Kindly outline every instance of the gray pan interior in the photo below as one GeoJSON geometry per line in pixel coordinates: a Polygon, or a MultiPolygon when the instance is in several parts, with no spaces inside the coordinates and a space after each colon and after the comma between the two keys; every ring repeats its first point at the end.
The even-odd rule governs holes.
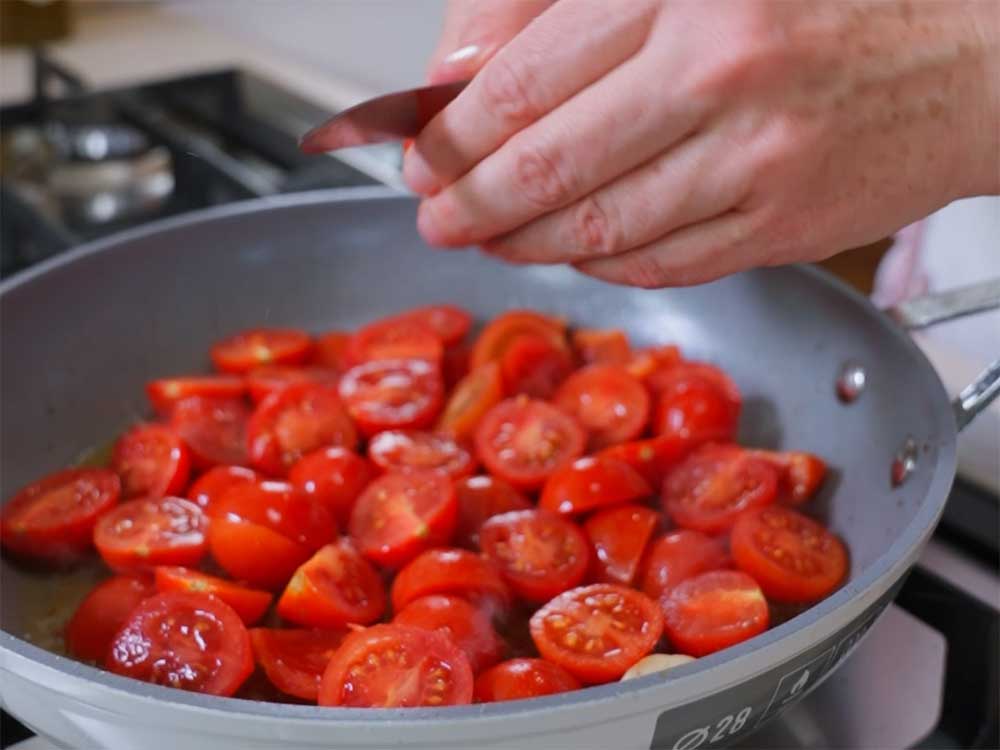
{"type": "MultiPolygon", "coordinates": [[[[851,582],[830,599],[753,641],[685,667],[677,677],[713,668],[806,631],[819,620],[846,606],[925,538],[939,515],[954,469],[955,425],[941,384],[923,356],[904,334],[856,294],[817,270],[795,267],[755,271],[696,288],[650,291],[604,285],[561,267],[511,267],[474,252],[439,252],[425,248],[414,231],[414,201],[371,189],[317,193],[227,207],[173,220],[80,249],[0,285],[2,403],[0,461],[4,499],[24,483],[72,460],[82,449],[104,441],[147,411],[142,386],[150,377],[205,369],[208,344],[245,326],[299,326],[315,331],[348,327],[415,304],[444,300],[466,306],[482,318],[521,305],[560,314],[583,326],[622,327],[640,344],[677,342],[688,356],[718,362],[731,372],[746,396],[741,438],[758,446],[807,449],[828,458],[835,472],[813,507],[848,541],[852,556],[851,582]],[[853,405],[842,404],[834,395],[835,376],[846,361],[862,363],[868,372],[869,388],[853,405]],[[903,488],[891,489],[889,478],[892,456],[908,436],[921,446],[917,470],[903,488]]],[[[22,632],[17,595],[25,583],[20,573],[4,562],[1,646],[60,669],[167,700],[288,717],[316,717],[318,709],[209,698],[133,683],[49,655],[10,635],[22,632]]],[[[516,705],[447,710],[448,717],[499,713],[604,699],[653,684],[647,678],[627,685],[612,685],[516,705]]],[[[408,712],[407,718],[442,716],[440,709],[408,712]]]]}

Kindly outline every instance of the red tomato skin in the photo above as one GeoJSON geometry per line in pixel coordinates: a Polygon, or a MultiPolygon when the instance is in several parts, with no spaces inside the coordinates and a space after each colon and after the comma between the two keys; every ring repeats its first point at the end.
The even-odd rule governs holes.
{"type": "Polygon", "coordinates": [[[540,508],[565,515],[581,514],[600,508],[636,501],[651,496],[653,491],[643,477],[626,463],[614,459],[589,456],[577,460],[570,464],[555,471],[546,482],[539,501],[540,508]]]}
{"type": "Polygon", "coordinates": [[[499,361],[509,347],[518,337],[531,334],[539,336],[547,340],[555,347],[568,349],[565,337],[565,325],[563,321],[529,310],[510,310],[495,317],[483,328],[475,342],[472,352],[471,365],[473,369],[491,361],[499,361]]]}
{"type": "Polygon", "coordinates": [[[372,361],[352,368],[340,380],[339,393],[351,417],[363,435],[369,437],[383,430],[404,428],[425,429],[433,425],[443,404],[443,383],[439,367],[421,359],[372,361]]]}
{"type": "Polygon", "coordinates": [[[693,444],[717,441],[731,441],[735,439],[741,408],[741,397],[737,386],[722,370],[706,363],[685,362],[658,374],[654,389],[658,394],[656,409],[653,420],[653,429],[657,434],[675,436],[689,441],[693,444]]]}
{"type": "Polygon", "coordinates": [[[353,365],[350,361],[348,352],[352,335],[346,332],[338,331],[330,331],[318,337],[315,350],[315,362],[318,366],[328,368],[339,374],[345,372],[353,365]]]}
{"type": "Polygon", "coordinates": [[[500,661],[505,645],[493,628],[488,616],[472,604],[459,597],[440,595],[430,595],[413,601],[395,615],[392,622],[439,631],[451,639],[468,657],[474,675],[500,661]]]}
{"type": "Polygon", "coordinates": [[[660,519],[659,513],[649,508],[635,505],[607,508],[592,515],[583,525],[592,547],[592,564],[591,579],[596,582],[616,583],[630,587],[635,581],[645,549],[660,519]]]}
{"type": "Polygon", "coordinates": [[[794,451],[777,452],[758,450],[752,452],[754,456],[770,463],[775,467],[779,474],[778,502],[794,507],[805,503],[814,497],[823,484],[827,471],[826,463],[819,457],[810,453],[794,451]]]}
{"type": "Polygon", "coordinates": [[[585,364],[607,364],[624,365],[628,363],[631,357],[631,346],[625,333],[620,330],[577,329],[571,335],[572,344],[579,360],[585,364]]]}
{"type": "Polygon", "coordinates": [[[625,462],[642,475],[653,489],[661,488],[666,475],[689,454],[693,446],[687,441],[668,436],[661,436],[653,438],[624,443],[607,447],[594,455],[598,457],[613,458],[625,462]]]}
{"type": "Polygon", "coordinates": [[[642,434],[649,419],[651,404],[649,393],[644,385],[621,366],[609,365],[590,365],[579,370],[568,377],[555,394],[553,401],[558,408],[575,418],[588,433],[588,443],[590,450],[595,451],[617,443],[636,439],[642,434]]]}
{"type": "Polygon", "coordinates": [[[209,545],[213,559],[233,578],[270,591],[279,590],[286,584],[299,566],[310,557],[309,548],[288,538],[266,526],[250,522],[215,517],[209,527],[209,545]]]}
{"type": "Polygon", "coordinates": [[[185,499],[176,497],[142,498],[123,503],[102,516],[94,527],[94,543],[104,560],[114,571],[125,572],[147,569],[158,565],[197,566],[207,550],[206,528],[208,519],[197,505],[185,499]],[[139,531],[152,525],[161,538],[152,541],[139,537],[130,542],[118,540],[119,529],[139,531]]]}
{"type": "Polygon", "coordinates": [[[256,659],[271,683],[283,693],[312,702],[317,700],[319,685],[326,667],[338,647],[349,631],[345,628],[331,629],[305,629],[253,628],[249,632],[256,659]]]}
{"type": "Polygon", "coordinates": [[[420,307],[401,313],[399,317],[418,321],[431,330],[441,341],[446,346],[454,346],[463,340],[472,326],[472,316],[465,310],[457,306],[448,304],[437,304],[420,307]]]}
{"type": "Polygon", "coordinates": [[[242,399],[191,396],[176,402],[170,414],[170,427],[179,435],[190,451],[193,469],[208,469],[218,465],[247,465],[249,461],[246,449],[246,430],[251,411],[242,399]]]}
{"type": "Polygon", "coordinates": [[[657,599],[668,593],[681,582],[702,573],[727,567],[731,563],[723,541],[696,531],[681,529],[666,533],[651,544],[644,564],[641,588],[650,597],[657,599]]]}
{"type": "Polygon", "coordinates": [[[231,607],[246,625],[252,625],[262,617],[270,606],[272,598],[270,593],[250,588],[219,578],[181,567],[169,566],[158,566],[154,572],[156,589],[161,592],[172,591],[186,591],[214,595],[231,607]]]}
{"type": "Polygon", "coordinates": [[[123,498],[146,497],[158,497],[181,494],[187,486],[191,463],[189,451],[177,435],[166,427],[156,424],[139,424],[126,431],[115,443],[112,454],[111,467],[122,479],[123,498]]]}
{"type": "Polygon", "coordinates": [[[230,487],[212,507],[212,517],[230,520],[241,520],[265,526],[293,541],[306,547],[312,552],[334,540],[337,535],[337,525],[332,513],[325,507],[304,494],[300,494],[291,484],[283,481],[264,480],[253,484],[230,487]]]}
{"type": "Polygon", "coordinates": [[[272,365],[252,370],[246,375],[245,382],[252,401],[257,404],[273,393],[293,385],[308,383],[336,387],[339,381],[338,371],[328,368],[311,366],[307,367],[297,367],[278,365],[272,365]]]}
{"type": "Polygon", "coordinates": [[[446,347],[441,363],[444,385],[447,392],[451,392],[460,381],[467,376],[470,371],[470,358],[471,352],[468,346],[462,343],[446,347]]]}
{"type": "Polygon", "coordinates": [[[455,535],[456,543],[474,549],[478,549],[479,530],[483,523],[490,517],[511,511],[528,510],[533,506],[524,495],[508,483],[488,475],[478,475],[457,480],[455,486],[458,503],[458,520],[455,535]]]}
{"type": "Polygon", "coordinates": [[[447,436],[416,430],[388,430],[377,434],[369,441],[368,450],[371,461],[384,472],[412,473],[416,471],[436,471],[455,479],[470,475],[475,467],[471,454],[457,441],[447,436]]]}
{"type": "Polygon", "coordinates": [[[500,360],[505,392],[510,396],[524,394],[532,398],[545,399],[551,398],[559,384],[563,382],[573,369],[573,364],[569,353],[564,346],[555,346],[546,338],[533,334],[525,334],[516,338],[506,350],[500,360]]]}
{"type": "Polygon", "coordinates": [[[348,358],[355,364],[381,360],[418,359],[430,362],[440,362],[444,351],[442,341],[425,322],[415,318],[407,318],[403,316],[394,316],[375,321],[359,329],[352,338],[348,350],[348,358]]]}
{"type": "Polygon", "coordinates": [[[582,687],[581,683],[563,668],[542,659],[528,658],[515,658],[501,663],[480,674],[475,683],[474,694],[476,701],[482,703],[526,699],[576,690],[582,687]]]}
{"type": "Polygon", "coordinates": [[[253,329],[241,332],[215,343],[209,351],[213,364],[218,371],[227,373],[242,374],[260,366],[276,364],[287,365],[297,365],[306,362],[313,353],[312,342],[307,333],[296,329],[273,329],[253,329]]]}
{"type": "Polygon", "coordinates": [[[212,398],[241,399],[247,389],[244,379],[240,377],[224,375],[195,375],[153,380],[146,384],[146,394],[155,411],[162,416],[168,416],[177,402],[191,396],[200,396],[212,398]]]}
{"type": "Polygon", "coordinates": [[[392,609],[399,612],[415,599],[436,594],[458,596],[477,604],[483,604],[488,607],[503,609],[511,602],[511,595],[496,566],[488,559],[467,550],[442,548],[428,550],[415,558],[396,575],[391,588],[392,609]]]}
{"type": "Polygon", "coordinates": [[[203,474],[190,485],[186,494],[188,499],[197,504],[205,511],[211,515],[211,505],[220,498],[232,486],[255,484],[260,480],[260,476],[251,469],[239,466],[216,466],[203,474]]]}
{"type": "Polygon", "coordinates": [[[346,525],[355,502],[363,490],[375,477],[377,472],[367,459],[343,447],[333,447],[321,449],[300,458],[289,470],[289,480],[298,490],[328,508],[334,515],[341,526],[346,525]]]}
{"type": "Polygon", "coordinates": [[[87,595],[78,607],[66,627],[65,642],[67,651],[77,659],[93,662],[103,662],[112,640],[129,615],[142,600],[156,593],[152,580],[148,576],[126,575],[112,577],[97,584],[87,595]]]}
{"type": "MultiPolygon", "coordinates": [[[[105,668],[119,675],[187,690],[225,696],[234,694],[251,673],[254,665],[251,645],[246,627],[230,606],[213,596],[186,592],[168,592],[147,598],[134,610],[114,638],[105,659],[105,668]],[[214,645],[214,671],[207,676],[207,682],[193,683],[188,675],[187,663],[174,652],[178,648],[207,657],[207,651],[214,645]],[[170,646],[153,640],[166,638],[170,646]]],[[[194,679],[202,677],[199,670],[194,679]]]]}
{"type": "Polygon", "coordinates": [[[477,427],[485,414],[504,399],[503,381],[498,363],[488,362],[465,376],[456,384],[449,397],[437,424],[437,431],[454,437],[459,440],[468,441],[473,439],[477,427]]]}
{"type": "Polygon", "coordinates": [[[675,366],[682,363],[682,356],[679,348],[673,344],[645,348],[634,352],[625,366],[629,373],[643,381],[655,393],[659,391],[661,378],[675,366]]]}
{"type": "Polygon", "coordinates": [[[730,570],[714,570],[685,580],[671,590],[661,601],[664,617],[664,632],[678,652],[695,657],[705,656],[744,641],[766,630],[769,623],[769,612],[765,597],[754,579],[742,572],[730,570]],[[712,597],[711,591],[723,591],[721,605],[709,598],[704,606],[699,606],[700,597],[712,597]],[[730,609],[711,610],[713,603],[717,608],[729,605],[730,609]],[[737,605],[731,604],[733,594],[738,594],[737,605]]]}
{"type": "Polygon", "coordinates": [[[113,508],[118,502],[121,492],[120,478],[113,472],[105,469],[66,469],[49,475],[20,489],[3,507],[0,513],[0,541],[6,552],[23,559],[50,565],[60,566],[76,562],[93,548],[93,530],[100,516],[113,508]],[[66,492],[71,486],[73,495],[67,498],[75,512],[71,515],[58,499],[64,495],[52,496],[52,492],[66,492]]]}

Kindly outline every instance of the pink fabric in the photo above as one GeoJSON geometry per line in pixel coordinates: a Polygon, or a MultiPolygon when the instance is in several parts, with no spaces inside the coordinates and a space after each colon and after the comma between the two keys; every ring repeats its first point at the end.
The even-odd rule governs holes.
{"type": "Polygon", "coordinates": [[[926,293],[928,289],[928,280],[923,268],[922,249],[926,220],[922,220],[901,229],[895,236],[893,244],[880,263],[875,276],[874,287],[871,297],[873,303],[880,308],[886,308],[905,300],[926,293]]]}

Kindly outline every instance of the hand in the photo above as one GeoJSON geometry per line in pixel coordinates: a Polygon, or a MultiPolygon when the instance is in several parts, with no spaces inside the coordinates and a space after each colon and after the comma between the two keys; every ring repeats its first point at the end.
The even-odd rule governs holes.
{"type": "Polygon", "coordinates": [[[456,247],[476,244],[512,262],[571,263],[586,274],[613,282],[649,287],[697,283],[754,266],[823,259],[839,251],[879,239],[956,198],[1000,190],[1000,21],[990,0],[858,2],[735,0],[726,3],[673,0],[559,0],[497,52],[464,92],[425,129],[405,156],[404,175],[413,190],[426,196],[418,212],[418,229],[430,244],[456,247]]]}

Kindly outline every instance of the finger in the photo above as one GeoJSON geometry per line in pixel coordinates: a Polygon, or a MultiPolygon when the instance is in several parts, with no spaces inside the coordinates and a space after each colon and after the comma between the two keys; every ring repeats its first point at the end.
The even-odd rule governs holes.
{"type": "Polygon", "coordinates": [[[573,263],[596,257],[606,257],[648,244],[680,227],[695,224],[723,213],[743,200],[749,187],[745,171],[737,158],[719,159],[729,145],[723,134],[713,131],[693,135],[621,177],[569,206],[541,217],[511,233],[485,243],[484,247],[489,253],[516,263],[573,263]]]}
{"type": "Polygon", "coordinates": [[[577,269],[586,275],[612,283],[651,289],[673,286],[685,286],[703,283],[755,266],[767,264],[768,259],[763,247],[752,242],[756,220],[753,214],[739,211],[730,211],[708,221],[680,229],[656,241],[613,257],[593,259],[574,264],[577,269]]]}
{"type": "Polygon", "coordinates": [[[532,22],[487,63],[469,86],[425,128],[404,161],[403,175],[412,190],[428,196],[460,176],[516,133],[633,55],[645,40],[649,0],[631,0],[627,3],[608,3],[604,0],[561,0],[532,22]]]}

